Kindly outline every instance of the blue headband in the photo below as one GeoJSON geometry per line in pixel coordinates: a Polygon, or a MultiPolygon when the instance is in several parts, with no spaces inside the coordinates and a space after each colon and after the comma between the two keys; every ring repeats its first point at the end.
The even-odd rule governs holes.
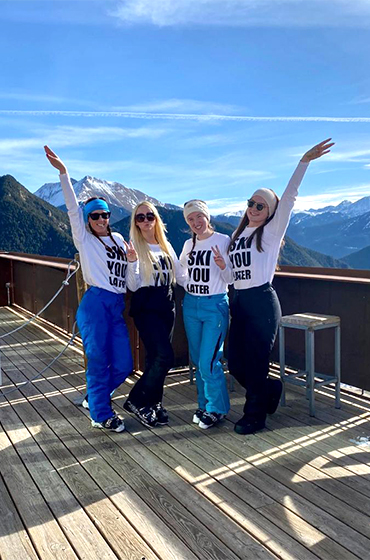
{"type": "Polygon", "coordinates": [[[87,224],[89,214],[97,210],[102,210],[100,211],[108,212],[110,211],[107,202],[101,199],[95,199],[83,205],[83,214],[84,220],[87,224]]]}

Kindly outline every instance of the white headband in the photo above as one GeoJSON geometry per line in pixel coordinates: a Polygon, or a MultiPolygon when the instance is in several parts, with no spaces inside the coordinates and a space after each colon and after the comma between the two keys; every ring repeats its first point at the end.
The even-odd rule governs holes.
{"type": "Polygon", "coordinates": [[[262,197],[265,201],[268,207],[269,211],[269,217],[273,215],[276,209],[278,201],[278,199],[274,192],[271,189],[261,188],[254,192],[251,198],[253,199],[254,196],[258,196],[262,197]]]}
{"type": "Polygon", "coordinates": [[[209,222],[210,220],[210,213],[207,205],[204,201],[196,199],[192,200],[188,201],[190,202],[185,203],[183,212],[184,216],[186,222],[187,221],[187,217],[192,213],[194,212],[198,212],[204,214],[208,220],[209,222]]]}

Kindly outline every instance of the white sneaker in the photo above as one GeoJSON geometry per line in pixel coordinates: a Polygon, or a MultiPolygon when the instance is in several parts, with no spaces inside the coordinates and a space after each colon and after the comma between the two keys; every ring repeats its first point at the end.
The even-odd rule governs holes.
{"type": "Polygon", "coordinates": [[[202,417],[199,422],[199,427],[202,429],[207,429],[215,425],[221,420],[225,417],[225,415],[214,412],[209,412],[205,411],[202,417]]]}
{"type": "Polygon", "coordinates": [[[111,431],[118,432],[122,432],[125,430],[125,426],[124,421],[120,418],[119,418],[117,414],[114,414],[114,415],[103,422],[102,423],[91,420],[91,423],[92,427],[102,429],[107,429],[111,431]]]}
{"type": "Polygon", "coordinates": [[[205,410],[198,408],[195,412],[193,416],[193,418],[192,422],[196,424],[199,424],[202,417],[205,411],[205,410]]]}

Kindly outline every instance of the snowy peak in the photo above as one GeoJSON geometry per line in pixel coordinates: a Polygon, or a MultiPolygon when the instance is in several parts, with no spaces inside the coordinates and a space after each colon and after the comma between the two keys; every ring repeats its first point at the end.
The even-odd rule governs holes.
{"type": "Polygon", "coordinates": [[[338,213],[345,217],[355,217],[370,211],[370,196],[367,196],[353,203],[348,200],[344,200],[336,206],[328,206],[318,209],[314,209],[312,208],[306,211],[300,212],[313,216],[320,214],[329,213],[338,213]]]}
{"type": "Polygon", "coordinates": [[[346,209],[346,214],[350,217],[354,216],[358,216],[362,214],[366,213],[370,211],[370,196],[367,196],[351,204],[347,211],[346,209]]]}
{"type": "Polygon", "coordinates": [[[222,215],[228,218],[231,217],[241,217],[243,216],[245,211],[243,210],[238,210],[240,211],[226,212],[222,214],[222,215]]]}
{"type": "MultiPolygon", "coordinates": [[[[63,195],[59,181],[58,183],[46,183],[34,193],[35,195],[56,207],[62,206],[64,203],[63,195]]],[[[72,185],[75,185],[76,181],[75,179],[71,178],[72,185]]]]}
{"type": "MultiPolygon", "coordinates": [[[[149,201],[157,206],[161,206],[173,209],[177,207],[173,205],[168,205],[138,190],[128,188],[120,183],[104,180],[90,176],[86,176],[80,180],[76,181],[71,179],[78,201],[84,201],[94,196],[102,196],[112,205],[124,209],[130,213],[136,204],[143,201],[149,201]]],[[[50,183],[44,185],[34,193],[44,200],[55,206],[62,206],[65,204],[60,183],[50,183]]]]}

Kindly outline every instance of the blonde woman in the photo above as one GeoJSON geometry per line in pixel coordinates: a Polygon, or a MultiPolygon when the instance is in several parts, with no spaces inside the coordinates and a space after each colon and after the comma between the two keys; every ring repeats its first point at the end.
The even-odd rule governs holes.
{"type": "Polygon", "coordinates": [[[135,414],[143,424],[150,427],[168,424],[168,415],[162,404],[164,380],[169,370],[173,365],[174,357],[171,341],[175,317],[175,306],[173,290],[176,274],[182,276],[181,266],[173,249],[167,239],[165,226],[155,206],[149,202],[141,202],[132,211],[130,234],[131,239],[127,254],[128,262],[128,285],[134,293],[131,301],[130,314],[133,318],[146,351],[146,362],[144,372],[131,391],[124,405],[126,410],[135,414]]]}

